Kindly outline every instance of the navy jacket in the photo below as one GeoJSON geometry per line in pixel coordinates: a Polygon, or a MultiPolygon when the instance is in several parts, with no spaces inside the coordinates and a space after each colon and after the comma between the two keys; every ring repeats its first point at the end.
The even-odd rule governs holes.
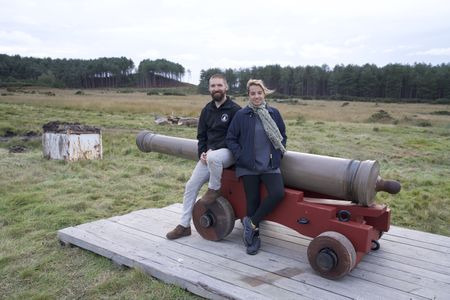
{"type": "MultiPolygon", "coordinates": [[[[251,170],[255,170],[254,137],[256,120],[257,116],[250,107],[247,106],[236,113],[229,127],[226,139],[227,146],[232,153],[236,161],[235,165],[251,170]]],[[[277,125],[283,138],[282,143],[286,148],[287,137],[285,125],[279,111],[275,108],[267,106],[268,112],[277,125]]],[[[275,148],[271,144],[272,161],[271,165],[273,169],[279,168],[281,163],[282,154],[281,150],[275,148]]]]}
{"type": "Polygon", "coordinates": [[[218,108],[216,106],[214,100],[210,101],[202,110],[200,116],[197,130],[198,148],[198,157],[200,157],[201,153],[206,152],[210,149],[215,150],[222,148],[226,148],[225,140],[228,128],[235,114],[241,107],[233,101],[227,96],[227,100],[218,108]]]}

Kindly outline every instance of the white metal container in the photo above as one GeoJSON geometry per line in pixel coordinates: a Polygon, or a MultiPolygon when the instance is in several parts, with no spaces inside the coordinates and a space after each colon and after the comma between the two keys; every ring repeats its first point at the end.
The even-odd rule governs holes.
{"type": "Polygon", "coordinates": [[[56,122],[52,122],[44,125],[44,132],[42,136],[43,152],[44,158],[71,161],[83,160],[102,159],[102,138],[100,129],[93,127],[77,124],[73,124],[56,122]]]}

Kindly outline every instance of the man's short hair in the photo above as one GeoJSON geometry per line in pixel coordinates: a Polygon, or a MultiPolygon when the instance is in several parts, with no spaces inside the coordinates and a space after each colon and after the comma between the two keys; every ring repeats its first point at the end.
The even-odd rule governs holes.
{"type": "Polygon", "coordinates": [[[209,83],[212,79],[217,78],[219,78],[223,80],[225,84],[225,85],[228,89],[228,85],[227,80],[225,76],[225,75],[219,73],[212,75],[209,79],[209,83]]]}

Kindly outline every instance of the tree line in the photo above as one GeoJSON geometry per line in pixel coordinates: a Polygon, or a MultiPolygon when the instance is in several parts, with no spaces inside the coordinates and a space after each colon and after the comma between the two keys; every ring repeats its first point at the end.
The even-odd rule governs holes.
{"type": "Polygon", "coordinates": [[[55,87],[78,88],[106,88],[129,87],[140,87],[144,88],[153,87],[163,87],[181,85],[181,79],[185,72],[184,67],[177,63],[171,62],[165,59],[159,59],[153,60],[145,59],[139,65],[136,73],[134,61],[125,57],[101,58],[84,60],[82,59],[58,59],[44,58],[22,57],[19,55],[11,56],[0,53],[0,85],[33,84],[55,87]]]}
{"type": "Polygon", "coordinates": [[[427,102],[431,101],[439,103],[450,103],[450,63],[433,66],[429,64],[417,63],[413,65],[389,64],[383,67],[379,67],[373,64],[357,65],[336,65],[332,70],[328,65],[314,66],[281,67],[280,65],[271,65],[241,69],[227,69],[223,70],[216,68],[201,70],[200,81],[198,88],[201,93],[208,93],[208,78],[215,73],[223,73],[227,79],[231,93],[246,94],[246,83],[250,78],[261,79],[272,89],[276,90],[274,97],[284,97],[289,96],[307,99],[365,100],[382,101],[427,102]]]}
{"type": "MultiPolygon", "coordinates": [[[[270,88],[276,90],[275,97],[300,97],[304,99],[326,99],[349,100],[397,101],[413,102],[430,101],[445,103],[450,103],[450,63],[436,65],[417,63],[413,65],[389,64],[381,68],[373,64],[357,65],[337,65],[331,68],[327,65],[317,66],[289,66],[271,65],[240,69],[221,69],[213,68],[201,71],[198,88],[201,93],[208,93],[208,78],[215,73],[224,73],[228,81],[231,93],[246,94],[246,82],[251,78],[263,79],[270,88]]],[[[125,57],[101,58],[85,60],[81,59],[59,59],[12,56],[0,53],[0,86],[23,84],[31,84],[55,87],[78,88],[101,88],[138,87],[142,88],[175,86],[182,85],[181,81],[186,71],[182,65],[163,59],[144,59],[136,69],[132,60],[125,57]]]]}
{"type": "Polygon", "coordinates": [[[139,80],[139,87],[169,86],[173,83],[177,82],[181,82],[182,78],[185,74],[185,70],[183,66],[177,63],[173,63],[165,59],[158,59],[153,61],[148,59],[145,59],[140,63],[138,68],[139,80]]]}

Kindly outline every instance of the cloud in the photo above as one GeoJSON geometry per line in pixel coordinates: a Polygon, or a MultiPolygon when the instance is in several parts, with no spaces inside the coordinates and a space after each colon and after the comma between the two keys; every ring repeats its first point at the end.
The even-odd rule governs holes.
{"type": "Polygon", "coordinates": [[[421,55],[440,56],[450,56],[450,47],[448,48],[433,48],[428,50],[416,52],[412,54],[414,55],[421,55]]]}
{"type": "Polygon", "coordinates": [[[346,46],[355,46],[353,45],[358,44],[360,45],[367,40],[368,40],[368,36],[364,35],[357,35],[359,36],[355,36],[347,39],[342,43],[346,46]]]}
{"type": "Polygon", "coordinates": [[[0,30],[0,44],[9,43],[18,45],[23,44],[28,44],[35,45],[40,43],[42,41],[38,38],[35,38],[35,37],[25,32],[14,30],[10,31],[0,30]]]}
{"type": "Polygon", "coordinates": [[[271,64],[286,66],[333,64],[385,64],[395,62],[411,63],[420,60],[430,63],[441,63],[450,59],[450,29],[448,19],[450,12],[450,2],[446,0],[392,0],[362,1],[353,0],[337,1],[319,0],[315,1],[275,0],[246,1],[230,0],[225,3],[200,0],[155,0],[151,1],[135,0],[96,0],[59,1],[51,0],[4,0],[0,10],[0,53],[42,57],[87,59],[100,57],[123,56],[133,59],[137,66],[142,59],[154,59],[163,58],[179,63],[192,71],[192,82],[198,82],[200,70],[214,67],[229,68],[241,68],[271,64]]]}
{"type": "Polygon", "coordinates": [[[303,57],[307,59],[334,59],[342,55],[348,54],[349,50],[345,48],[332,46],[328,46],[323,44],[315,43],[317,44],[310,44],[302,45],[298,53],[303,57]]]}
{"type": "Polygon", "coordinates": [[[224,58],[220,58],[220,59],[208,62],[211,63],[214,67],[225,68],[249,68],[255,66],[262,66],[278,64],[283,66],[284,65],[289,65],[288,61],[281,61],[277,59],[242,59],[224,58]]]}
{"type": "Polygon", "coordinates": [[[35,49],[42,49],[42,41],[28,33],[16,30],[8,31],[4,30],[0,30],[0,53],[3,53],[11,55],[22,55],[37,56],[43,53],[36,53],[35,49]]]}
{"type": "Polygon", "coordinates": [[[388,48],[383,49],[381,52],[384,53],[392,53],[402,51],[402,52],[406,50],[409,51],[419,48],[420,46],[412,44],[410,45],[398,45],[394,47],[388,48]]]}

